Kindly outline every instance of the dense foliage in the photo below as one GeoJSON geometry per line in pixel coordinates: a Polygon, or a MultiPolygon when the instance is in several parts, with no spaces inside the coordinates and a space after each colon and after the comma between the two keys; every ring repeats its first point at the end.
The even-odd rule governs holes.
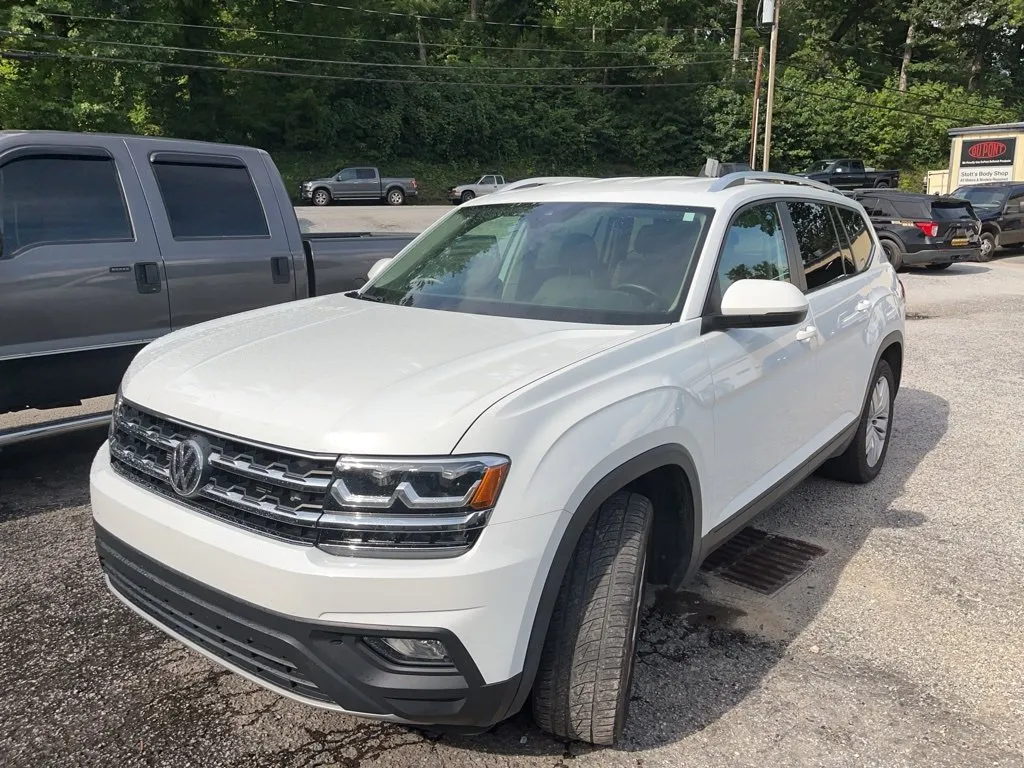
{"type": "MultiPolygon", "coordinates": [[[[191,0],[40,0],[8,3],[0,11],[0,126],[151,133],[257,144],[294,167],[315,163],[323,173],[349,161],[380,162],[392,173],[413,166],[537,173],[622,172],[692,173],[706,155],[742,160],[748,158],[755,51],[769,36],[756,25],[757,3],[747,0],[739,64],[732,64],[735,3],[697,0],[191,0]]],[[[778,170],[802,167],[814,157],[856,154],[877,166],[919,169],[946,165],[949,126],[1017,120],[1024,97],[1024,32],[1018,0],[913,0],[899,4],[877,0],[783,0],[772,163],[778,170]]]]}

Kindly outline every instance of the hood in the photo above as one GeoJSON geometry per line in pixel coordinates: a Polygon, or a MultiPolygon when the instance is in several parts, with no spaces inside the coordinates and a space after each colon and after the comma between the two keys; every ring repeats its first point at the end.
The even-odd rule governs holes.
{"type": "Polygon", "coordinates": [[[149,345],[138,355],[124,379],[121,391],[128,400],[164,415],[238,437],[309,452],[420,455],[450,453],[478,416],[498,400],[535,380],[583,358],[648,332],[651,328],[594,326],[496,317],[377,304],[336,295],[244,313],[176,332],[149,345]]]}
{"type": "Polygon", "coordinates": [[[312,185],[320,183],[327,183],[333,181],[335,177],[323,177],[320,178],[309,180],[302,182],[305,185],[312,185]]]}

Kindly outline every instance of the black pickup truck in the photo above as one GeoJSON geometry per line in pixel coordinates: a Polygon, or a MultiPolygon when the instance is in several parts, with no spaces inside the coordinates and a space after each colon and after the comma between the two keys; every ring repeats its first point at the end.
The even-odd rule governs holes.
{"type": "Polygon", "coordinates": [[[0,131],[0,412],[74,405],[84,399],[113,393],[132,358],[148,341],[185,326],[252,309],[357,288],[375,261],[397,254],[415,235],[355,233],[303,236],[280,174],[267,152],[248,147],[146,137],[72,133],[0,131]]]}
{"type": "Polygon", "coordinates": [[[855,158],[839,158],[816,161],[803,172],[796,175],[828,184],[838,189],[848,190],[866,188],[898,188],[901,173],[897,170],[882,170],[866,169],[862,160],[855,158]]]}

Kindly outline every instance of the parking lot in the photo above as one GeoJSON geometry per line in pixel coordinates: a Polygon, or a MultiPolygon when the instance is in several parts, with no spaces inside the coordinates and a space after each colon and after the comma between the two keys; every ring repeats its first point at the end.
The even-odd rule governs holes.
{"type": "MultiPolygon", "coordinates": [[[[102,431],[36,442],[0,454],[0,766],[281,766],[518,766],[1024,766],[1024,450],[1024,256],[983,264],[960,264],[942,272],[913,271],[903,275],[910,308],[904,383],[897,399],[894,439],[882,475],[871,485],[852,487],[812,478],[754,523],[757,528],[809,542],[825,550],[805,574],[771,597],[705,574],[680,593],[652,592],[643,625],[630,719],[623,744],[611,750],[557,742],[537,731],[526,712],[482,737],[441,737],[323,712],[272,695],[164,638],[106,593],[92,547],[87,474],[102,431]]],[[[308,227],[345,229],[346,207],[311,212],[308,227]]]]}

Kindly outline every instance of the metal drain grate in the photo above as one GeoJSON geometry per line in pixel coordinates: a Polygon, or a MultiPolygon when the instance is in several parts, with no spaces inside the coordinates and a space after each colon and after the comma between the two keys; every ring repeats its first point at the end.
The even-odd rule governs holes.
{"type": "Polygon", "coordinates": [[[814,560],[824,554],[826,550],[805,542],[769,533],[753,528],[745,528],[708,557],[701,566],[702,570],[765,595],[773,595],[807,571],[814,560]]]}

